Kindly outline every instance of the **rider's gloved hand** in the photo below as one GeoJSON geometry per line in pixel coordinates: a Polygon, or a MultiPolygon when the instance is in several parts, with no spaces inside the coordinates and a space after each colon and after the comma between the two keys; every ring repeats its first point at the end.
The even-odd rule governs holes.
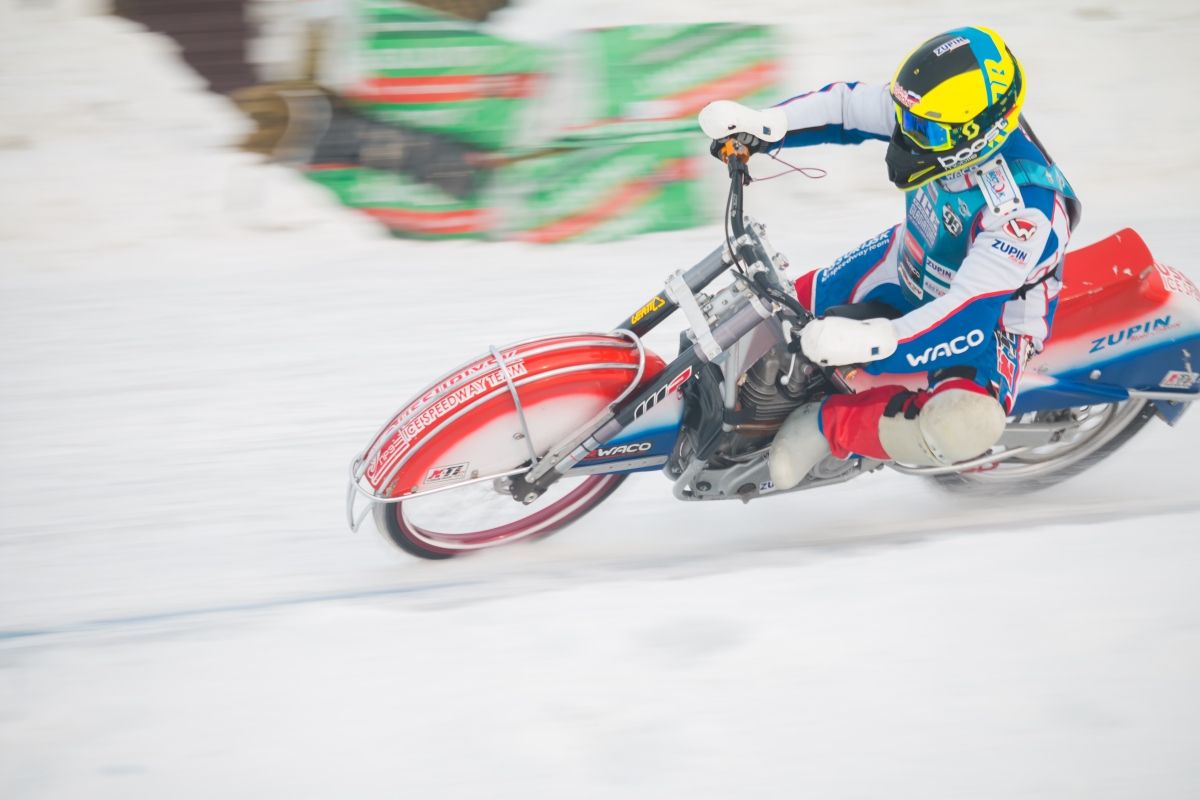
{"type": "Polygon", "coordinates": [[[731,138],[746,146],[753,153],[762,152],[781,141],[787,132],[786,113],[779,107],[759,111],[730,100],[719,100],[708,104],[699,113],[698,120],[702,131],[714,141],[709,151],[716,157],[720,158],[719,152],[726,140],[731,138]]]}
{"type": "Polygon", "coordinates": [[[758,153],[763,152],[772,145],[748,133],[739,133],[732,136],[717,140],[713,140],[709,149],[711,155],[719,160],[725,161],[720,152],[728,139],[732,139],[746,146],[751,155],[758,153]]]}
{"type": "Polygon", "coordinates": [[[843,317],[829,317],[812,320],[800,332],[800,346],[805,356],[815,363],[827,366],[838,366],[869,362],[886,358],[894,353],[898,345],[898,338],[892,321],[884,318],[865,320],[856,320],[843,317]]]}

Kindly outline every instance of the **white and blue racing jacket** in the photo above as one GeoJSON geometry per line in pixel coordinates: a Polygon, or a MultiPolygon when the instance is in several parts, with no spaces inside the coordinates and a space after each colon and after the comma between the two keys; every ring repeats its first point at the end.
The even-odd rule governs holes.
{"type": "MultiPolygon", "coordinates": [[[[900,345],[891,357],[868,365],[871,372],[912,372],[925,360],[918,356],[943,343],[993,330],[1029,338],[1037,350],[1048,337],[1061,285],[1060,265],[1079,209],[1073,190],[1024,122],[988,159],[906,192],[906,220],[902,228],[897,261],[898,283],[910,310],[894,322],[900,345]]],[[[890,139],[896,123],[894,103],[886,85],[836,83],[780,103],[788,122],[788,132],[780,145],[849,144],[890,139]]]]}

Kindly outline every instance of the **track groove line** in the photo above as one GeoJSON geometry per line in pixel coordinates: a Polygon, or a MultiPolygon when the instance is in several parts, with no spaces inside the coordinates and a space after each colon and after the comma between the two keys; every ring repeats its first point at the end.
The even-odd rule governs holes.
{"type": "MultiPolygon", "coordinates": [[[[805,538],[786,544],[740,547],[733,552],[723,549],[718,553],[674,554],[634,561],[609,560],[595,564],[567,563],[568,572],[553,574],[553,578],[578,577],[583,574],[592,579],[607,573],[628,577],[629,570],[658,569],[668,565],[693,567],[719,560],[736,569],[752,568],[755,556],[896,541],[909,537],[936,536],[957,532],[984,533],[1020,526],[1024,528],[1087,524],[1091,522],[1200,512],[1200,501],[1184,501],[1168,504],[1156,498],[1130,503],[1127,499],[1119,502],[1074,504],[1035,509],[1041,513],[1029,514],[1027,508],[998,515],[995,508],[979,508],[979,513],[991,515],[984,523],[958,515],[939,519],[926,519],[899,526],[894,523],[873,528],[828,529],[820,538],[805,538]],[[732,555],[737,563],[727,563],[732,555]]],[[[22,629],[0,629],[0,645],[62,635],[78,635],[150,625],[292,607],[376,598],[432,595],[469,588],[496,587],[512,579],[547,577],[546,572],[517,574],[507,572],[502,579],[487,576],[453,581],[331,592],[266,599],[260,601],[110,617],[22,629]]],[[[538,586],[533,591],[544,591],[548,586],[538,586]]]]}

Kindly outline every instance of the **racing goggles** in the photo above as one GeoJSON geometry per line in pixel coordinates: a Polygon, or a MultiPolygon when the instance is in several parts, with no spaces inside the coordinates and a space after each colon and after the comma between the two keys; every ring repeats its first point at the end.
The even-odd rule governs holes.
{"type": "Polygon", "coordinates": [[[931,151],[942,151],[951,149],[965,138],[962,124],[954,125],[942,123],[915,115],[908,109],[897,105],[897,112],[899,126],[904,135],[924,150],[931,151]]]}

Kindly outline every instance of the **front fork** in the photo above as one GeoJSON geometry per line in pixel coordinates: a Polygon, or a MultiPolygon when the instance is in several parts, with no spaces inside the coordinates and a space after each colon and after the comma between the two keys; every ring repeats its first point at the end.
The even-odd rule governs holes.
{"type": "MultiPolygon", "coordinates": [[[[689,336],[693,344],[685,349],[655,378],[640,391],[613,403],[604,417],[591,423],[582,435],[569,438],[533,464],[529,472],[512,481],[511,492],[519,502],[533,502],[551,485],[598,447],[602,446],[673,392],[678,391],[707,364],[727,353],[740,353],[743,339],[766,320],[773,318],[778,309],[765,305],[749,287],[736,281],[713,298],[698,298],[697,294],[735,262],[727,247],[719,247],[686,272],[676,272],[667,282],[666,288],[621,322],[617,329],[639,339],[677,310],[683,310],[689,321],[689,336]]],[[[768,254],[760,226],[755,226],[737,244],[757,256],[748,269],[764,270],[763,260],[769,263],[777,281],[782,274],[782,256],[768,254]]]]}

